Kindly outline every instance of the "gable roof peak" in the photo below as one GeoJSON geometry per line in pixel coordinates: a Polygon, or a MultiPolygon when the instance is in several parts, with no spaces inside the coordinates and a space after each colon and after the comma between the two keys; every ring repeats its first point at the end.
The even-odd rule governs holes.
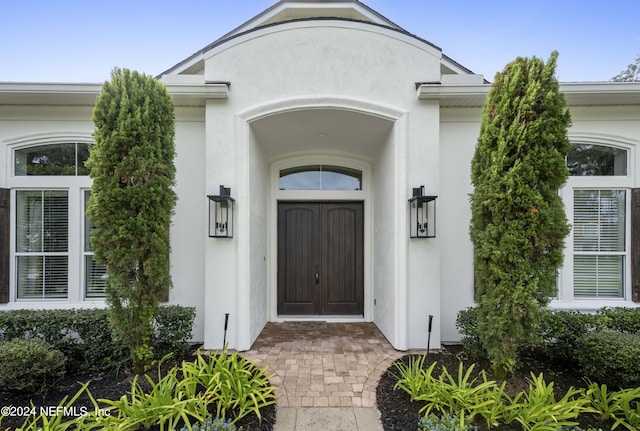
{"type": "Polygon", "coordinates": [[[293,20],[320,18],[335,18],[369,22],[394,28],[398,30],[405,31],[401,27],[364,4],[357,0],[280,0],[272,6],[219,39],[222,40],[255,28],[293,20]]]}

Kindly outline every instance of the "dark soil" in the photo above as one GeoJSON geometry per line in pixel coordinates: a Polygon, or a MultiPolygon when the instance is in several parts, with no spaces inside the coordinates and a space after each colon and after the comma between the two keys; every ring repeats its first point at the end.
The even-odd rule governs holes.
{"type": "MultiPolygon", "coordinates": [[[[30,407],[32,403],[38,413],[41,407],[48,409],[62,404],[65,397],[72,398],[80,388],[82,383],[90,381],[89,390],[96,400],[101,399],[117,400],[130,392],[135,374],[127,370],[120,369],[107,373],[100,373],[76,375],[67,375],[52,388],[37,394],[23,394],[9,393],[0,388],[0,406],[30,407]]],[[[250,414],[236,422],[236,426],[244,431],[272,431],[276,418],[276,406],[272,405],[261,409],[262,421],[259,421],[255,414],[250,414]]],[[[94,407],[85,392],[71,405],[76,416],[84,412],[94,412],[94,407]]],[[[18,429],[28,417],[15,415],[10,417],[5,417],[0,423],[0,430],[5,431],[18,429]]],[[[192,359],[188,358],[174,358],[163,364],[160,373],[165,372],[175,365],[180,364],[183,359],[192,359]]],[[[143,386],[148,385],[144,376],[138,376],[137,382],[143,386]]],[[[150,370],[149,375],[153,377],[158,375],[157,367],[150,370]]],[[[215,408],[211,411],[215,417],[215,408]]],[[[151,431],[155,431],[158,428],[151,428],[151,431]]]]}
{"type": "MultiPolygon", "coordinates": [[[[517,370],[507,378],[506,392],[512,397],[520,391],[528,391],[532,371],[536,376],[542,373],[547,383],[554,382],[556,399],[560,399],[570,387],[578,388],[586,386],[585,380],[576,370],[564,365],[550,362],[541,356],[532,351],[524,354],[521,359],[521,363],[517,370]]],[[[399,389],[394,391],[397,371],[393,364],[382,376],[377,389],[377,406],[381,413],[381,418],[384,430],[416,430],[418,422],[422,416],[418,411],[424,406],[420,402],[412,401],[407,393],[399,389]]],[[[452,376],[457,376],[460,361],[464,363],[465,372],[471,364],[475,364],[474,371],[479,379],[482,370],[486,371],[488,379],[494,380],[492,369],[488,362],[474,362],[469,359],[460,346],[448,346],[437,352],[431,352],[425,364],[425,369],[435,361],[438,362],[434,376],[439,376],[443,366],[452,376]]],[[[583,414],[577,419],[581,428],[586,429],[590,427],[610,430],[614,422],[603,422],[596,416],[589,414],[583,414]]],[[[493,431],[520,431],[519,424],[512,424],[489,428],[493,431]]],[[[490,430],[485,423],[477,422],[478,431],[490,430]]],[[[399,360],[407,361],[411,355],[407,355],[399,360]]]]}

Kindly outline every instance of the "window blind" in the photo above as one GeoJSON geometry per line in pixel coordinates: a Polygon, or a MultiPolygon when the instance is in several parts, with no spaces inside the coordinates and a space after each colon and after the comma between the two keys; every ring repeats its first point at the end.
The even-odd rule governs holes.
{"type": "Polygon", "coordinates": [[[625,233],[626,225],[626,190],[574,190],[573,246],[574,250],[574,296],[578,298],[598,298],[602,297],[619,298],[624,296],[624,279],[626,255],[625,233]]]}
{"type": "Polygon", "coordinates": [[[84,264],[85,278],[84,282],[85,288],[85,298],[105,298],[106,276],[106,267],[102,264],[100,264],[93,259],[93,254],[90,241],[90,234],[92,226],[90,221],[86,214],[89,198],[91,193],[89,189],[84,191],[84,205],[85,209],[84,224],[84,264]]]}
{"type": "Polygon", "coordinates": [[[18,190],[16,194],[16,248],[17,288],[18,298],[66,298],[68,289],[68,196],[67,191],[46,190],[18,190]]]}

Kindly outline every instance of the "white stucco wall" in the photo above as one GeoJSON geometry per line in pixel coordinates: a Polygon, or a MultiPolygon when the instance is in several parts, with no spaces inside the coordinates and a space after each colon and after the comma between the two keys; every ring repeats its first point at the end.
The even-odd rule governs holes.
{"type": "MultiPolygon", "coordinates": [[[[91,120],[92,107],[42,106],[0,106],[0,148],[3,163],[0,167],[0,186],[15,189],[44,188],[69,189],[68,199],[69,211],[74,214],[76,223],[69,225],[69,244],[80,243],[82,232],[82,226],[78,221],[82,214],[83,190],[90,188],[91,182],[87,176],[72,177],[52,176],[47,177],[13,176],[14,168],[13,152],[16,148],[27,145],[38,145],[53,142],[77,141],[88,142],[92,141],[93,124],[91,120]]],[[[15,302],[15,258],[10,261],[11,272],[10,277],[11,301],[6,304],[0,304],[0,310],[28,308],[47,309],[56,309],[104,307],[104,300],[84,300],[83,281],[80,269],[84,258],[79,248],[70,246],[69,253],[68,299],[61,301],[51,300],[15,302]]],[[[15,230],[10,233],[12,244],[15,244],[15,230]]],[[[12,208],[11,217],[15,217],[15,208],[12,208]]]]}
{"type": "MultiPolygon", "coordinates": [[[[170,293],[170,303],[196,307],[197,313],[194,327],[193,340],[202,341],[204,332],[203,300],[204,296],[203,251],[206,232],[204,227],[206,214],[202,207],[205,200],[204,181],[204,112],[202,108],[180,108],[176,108],[176,191],[179,196],[172,221],[171,233],[172,249],[170,258],[172,263],[171,272],[174,286],[170,293]]],[[[24,188],[33,187],[65,188],[71,186],[89,189],[92,181],[87,177],[48,177],[44,180],[33,177],[11,177],[13,170],[12,152],[16,145],[71,141],[92,141],[94,125],[91,119],[93,106],[0,106],[0,187],[24,188]]],[[[70,209],[73,215],[70,231],[70,260],[69,299],[65,301],[52,300],[21,302],[12,302],[0,305],[0,309],[39,308],[64,308],[105,307],[104,300],[86,300],[82,298],[81,262],[82,256],[78,252],[82,226],[76,222],[81,213],[80,196],[70,195],[70,209]]]]}
{"type": "MultiPolygon", "coordinates": [[[[408,232],[401,236],[406,239],[407,254],[406,258],[407,266],[407,348],[425,348],[428,340],[428,316],[433,315],[433,330],[431,338],[431,347],[438,348],[440,344],[440,320],[442,316],[440,309],[440,259],[439,246],[444,240],[440,230],[441,223],[447,220],[448,214],[441,212],[439,197],[436,201],[436,211],[437,227],[436,238],[422,239],[408,239],[408,232]]],[[[441,145],[440,138],[440,108],[437,101],[422,101],[412,112],[409,127],[409,142],[406,159],[407,185],[403,205],[408,210],[407,200],[413,187],[425,186],[425,194],[442,196],[440,176],[442,171],[439,154],[441,145]]],[[[399,222],[408,227],[408,216],[405,210],[405,218],[399,222]]]]}
{"type": "MultiPolygon", "coordinates": [[[[474,305],[473,292],[473,247],[468,234],[471,215],[469,197],[473,190],[470,179],[470,166],[480,129],[481,108],[442,108],[441,113],[441,133],[440,164],[444,167],[441,171],[441,184],[442,196],[438,200],[438,235],[440,239],[441,267],[441,287],[442,339],[445,343],[458,341],[460,337],[454,324],[458,310],[474,305]]],[[[640,164],[637,147],[640,143],[640,108],[636,106],[569,106],[572,116],[572,124],[568,131],[570,140],[607,145],[621,145],[629,149],[629,174],[627,179],[599,177],[583,180],[582,186],[588,183],[590,187],[607,187],[607,184],[625,187],[639,187],[640,164]]],[[[637,306],[628,299],[601,300],[595,301],[552,300],[550,306],[556,308],[595,310],[603,306],[637,306]]],[[[561,290],[565,268],[559,268],[561,290]]],[[[567,198],[568,194],[563,188],[560,193],[563,198],[567,198]]]]}
{"type": "Polygon", "coordinates": [[[373,270],[374,322],[389,341],[396,338],[397,323],[395,319],[396,314],[398,281],[395,276],[395,272],[388,269],[396,266],[397,248],[395,230],[388,227],[397,224],[399,217],[393,206],[387,204],[393,200],[396,184],[394,180],[396,174],[395,165],[393,133],[387,140],[373,166],[372,173],[375,194],[376,198],[373,203],[374,232],[373,237],[373,270]]]}
{"type": "Polygon", "coordinates": [[[248,301],[250,307],[249,311],[250,333],[250,343],[253,343],[268,320],[269,305],[268,284],[268,264],[267,260],[268,252],[269,228],[268,217],[269,211],[270,181],[268,164],[264,158],[260,145],[252,134],[250,145],[250,167],[249,171],[251,196],[250,204],[250,232],[249,269],[250,297],[248,301]]]}
{"type": "Polygon", "coordinates": [[[441,286],[441,336],[443,342],[459,341],[459,337],[455,324],[458,311],[474,305],[473,290],[473,248],[469,235],[469,226],[471,217],[469,196],[473,190],[470,177],[470,166],[479,132],[481,112],[480,108],[454,109],[456,108],[441,109],[440,144],[440,163],[445,169],[441,169],[441,195],[438,199],[438,236],[440,240],[441,286]]]}
{"type": "MultiPolygon", "coordinates": [[[[426,335],[407,336],[407,325],[418,321],[424,309],[418,302],[407,309],[407,261],[407,236],[388,229],[387,221],[406,230],[406,206],[413,184],[407,181],[438,183],[438,111],[427,103],[417,104],[414,82],[439,80],[441,52],[425,43],[402,33],[363,23],[324,20],[287,23],[254,31],[234,38],[211,49],[205,56],[205,81],[230,81],[229,101],[207,105],[207,190],[216,190],[219,184],[229,185],[236,200],[236,234],[233,240],[210,240],[205,245],[206,324],[205,347],[218,348],[221,341],[217,323],[236,300],[240,309],[235,321],[232,315],[228,339],[233,347],[246,350],[274,310],[263,309],[264,294],[270,299],[264,303],[274,304],[275,286],[263,276],[265,261],[268,275],[273,273],[276,257],[263,251],[264,244],[276,241],[261,231],[263,201],[270,193],[264,193],[264,175],[272,161],[302,151],[306,154],[323,154],[329,149],[339,149],[373,161],[372,178],[374,185],[372,200],[374,219],[372,295],[366,295],[374,319],[392,342],[402,349],[421,342],[426,335]],[[329,143],[329,148],[311,147],[303,141],[297,147],[272,144],[251,135],[249,123],[266,116],[284,113],[292,109],[351,109],[374,116],[383,115],[392,121],[402,117],[401,127],[394,131],[379,155],[378,150],[355,148],[349,143],[329,143]],[[416,108],[422,114],[415,117],[405,114],[416,108]],[[408,175],[406,171],[420,167],[421,171],[408,175]],[[411,145],[417,146],[412,153],[406,149],[411,145]],[[406,157],[416,157],[411,164],[406,157]]],[[[432,288],[438,285],[438,263],[432,252],[425,251],[423,257],[431,263],[426,268],[433,280],[432,288]]],[[[426,295],[436,305],[439,301],[436,293],[430,290],[426,295]]],[[[421,293],[417,284],[409,288],[421,293]]]]}
{"type": "Polygon", "coordinates": [[[171,272],[173,287],[170,292],[170,303],[196,307],[196,319],[194,323],[193,341],[201,342],[204,338],[204,256],[203,251],[207,237],[206,210],[202,204],[206,203],[205,176],[205,137],[204,110],[200,108],[176,108],[175,139],[176,153],[175,165],[176,169],[176,184],[175,189],[178,197],[171,226],[171,272]]]}

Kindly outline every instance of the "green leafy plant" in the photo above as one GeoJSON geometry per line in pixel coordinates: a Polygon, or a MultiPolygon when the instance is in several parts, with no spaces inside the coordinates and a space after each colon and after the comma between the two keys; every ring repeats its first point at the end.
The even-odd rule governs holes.
{"type": "Polygon", "coordinates": [[[75,412],[74,405],[76,401],[85,391],[88,392],[88,387],[89,383],[81,384],[81,388],[67,401],[68,397],[64,397],[62,401],[53,410],[57,413],[48,417],[43,411],[39,414],[31,416],[25,420],[19,429],[23,431],[64,431],[68,429],[76,429],[80,421],[76,416],[69,419],[65,419],[64,414],[65,411],[69,412],[71,411],[75,412]]]}
{"type": "Polygon", "coordinates": [[[426,355],[415,355],[409,357],[406,362],[402,360],[395,361],[394,365],[399,374],[395,376],[397,380],[394,386],[394,390],[400,389],[409,394],[412,400],[418,399],[422,394],[430,392],[436,380],[432,375],[438,362],[433,362],[428,369],[423,368],[426,359],[426,355]]]}
{"type": "Polygon", "coordinates": [[[547,385],[542,374],[535,376],[532,372],[528,392],[519,392],[504,408],[504,422],[508,424],[514,422],[519,423],[525,431],[555,431],[561,427],[570,427],[578,424],[575,420],[579,414],[585,411],[588,400],[582,396],[583,392],[571,387],[560,400],[556,401],[554,393],[553,381],[547,385]]]}
{"type": "Polygon", "coordinates": [[[478,307],[469,307],[459,311],[456,320],[456,326],[462,336],[460,341],[464,350],[472,359],[477,360],[487,359],[488,355],[480,337],[478,326],[478,307]]]}
{"type": "Polygon", "coordinates": [[[110,321],[116,338],[128,347],[133,361],[133,368],[136,373],[146,372],[153,357],[151,342],[154,332],[153,323],[161,301],[165,299],[172,285],[169,260],[170,246],[169,230],[176,201],[175,183],[174,106],[171,97],[162,83],[150,76],[126,69],[115,68],[98,96],[92,117],[95,126],[94,135],[95,141],[86,164],[93,180],[87,215],[92,224],[91,243],[96,261],[106,265],[106,298],[110,308],[110,321]]]}
{"type": "MultiPolygon", "coordinates": [[[[632,407],[631,399],[627,398],[622,401],[623,409],[624,421],[619,420],[621,425],[630,430],[636,431],[640,429],[640,403],[638,399],[639,398],[636,393],[636,397],[633,401],[635,408],[632,407]]],[[[636,388],[635,390],[640,390],[640,389],[636,388]]]]}
{"type": "Polygon", "coordinates": [[[640,423],[640,415],[636,414],[640,411],[640,388],[631,388],[618,391],[609,391],[606,384],[599,385],[590,381],[585,396],[593,412],[597,414],[602,420],[612,420],[614,423],[612,430],[622,426],[630,430],[637,430],[640,423]],[[636,405],[636,411],[630,406],[636,405]]]}
{"type": "Polygon", "coordinates": [[[65,374],[65,366],[66,358],[61,352],[52,348],[49,344],[38,338],[16,339],[0,344],[0,385],[4,390],[11,391],[33,393],[44,389],[54,384],[54,382],[65,374]]]}
{"type": "Polygon", "coordinates": [[[261,420],[260,409],[275,403],[274,387],[269,384],[269,380],[272,376],[266,373],[266,369],[259,369],[254,364],[236,352],[228,356],[226,347],[220,352],[207,358],[199,354],[194,362],[183,362],[182,366],[183,382],[181,386],[188,393],[192,393],[199,387],[206,388],[206,397],[216,404],[216,417],[222,418],[233,412],[232,423],[253,412],[261,420]]]}
{"type": "Polygon", "coordinates": [[[490,427],[497,425],[502,416],[502,404],[504,395],[505,381],[499,387],[495,381],[488,380],[484,371],[481,373],[482,379],[479,383],[478,378],[472,378],[474,364],[465,370],[462,361],[459,365],[457,377],[452,376],[444,367],[437,379],[433,376],[437,363],[432,363],[428,368],[424,368],[425,355],[409,357],[406,361],[400,360],[393,363],[399,374],[394,389],[400,389],[408,393],[412,399],[424,402],[424,406],[420,411],[426,415],[437,412],[445,417],[456,415],[464,420],[472,420],[477,416],[482,417],[490,427]]]}
{"type": "Polygon", "coordinates": [[[100,418],[95,421],[106,428],[115,427],[120,430],[136,430],[141,427],[145,429],[157,424],[161,430],[173,431],[180,421],[190,427],[192,420],[201,421],[205,420],[207,409],[207,400],[203,394],[188,394],[181,390],[182,386],[181,379],[178,373],[178,367],[174,367],[162,376],[160,370],[162,360],[158,366],[158,377],[154,379],[146,373],[144,377],[150,387],[150,391],[145,391],[138,381],[137,374],[133,379],[130,392],[117,400],[99,399],[110,410],[111,414],[100,418]]]}
{"type": "Polygon", "coordinates": [[[173,353],[176,355],[183,355],[189,350],[190,346],[189,341],[192,337],[192,333],[193,325],[196,313],[195,307],[186,307],[175,305],[160,306],[154,322],[155,332],[151,343],[154,348],[157,357],[161,357],[169,353],[173,353]]]}
{"type": "Polygon", "coordinates": [[[499,387],[494,380],[487,380],[486,374],[483,369],[481,375],[483,380],[479,383],[477,378],[471,378],[474,368],[473,364],[465,371],[464,364],[460,361],[457,377],[454,377],[444,368],[437,381],[429,390],[416,398],[425,402],[425,406],[420,411],[428,414],[433,410],[445,415],[458,415],[463,419],[473,420],[476,416],[480,416],[491,426],[497,425],[499,421],[504,394],[505,381],[499,387]]]}
{"type": "Polygon", "coordinates": [[[640,309],[636,308],[612,307],[604,307],[598,311],[597,315],[601,317],[603,321],[603,326],[607,329],[614,331],[632,334],[640,334],[640,309]]]}
{"type": "MultiPolygon", "coordinates": [[[[128,360],[128,348],[115,340],[110,326],[107,309],[71,309],[69,310],[18,310],[0,311],[0,342],[21,338],[41,338],[67,357],[65,367],[68,373],[95,371],[104,371],[120,367],[128,360]]],[[[170,352],[180,355],[187,351],[192,334],[193,321],[195,316],[195,308],[173,305],[160,307],[154,322],[155,332],[152,342],[157,359],[170,352]]]]}
{"type": "Polygon", "coordinates": [[[602,324],[602,320],[599,315],[569,310],[547,310],[542,313],[540,320],[536,323],[536,329],[540,337],[540,346],[544,354],[551,359],[571,364],[575,363],[580,350],[583,336],[591,331],[599,328],[602,324]]]}
{"type": "Polygon", "coordinates": [[[421,418],[418,424],[418,431],[477,431],[477,427],[471,425],[462,417],[458,415],[442,416],[438,416],[432,413],[431,413],[421,418]]]}
{"type": "Polygon", "coordinates": [[[604,381],[619,387],[633,387],[640,386],[640,369],[637,362],[640,355],[640,334],[631,334],[618,332],[600,331],[593,331],[583,336],[578,358],[579,363],[584,375],[596,381],[604,381]]]}
{"type": "Polygon", "coordinates": [[[474,262],[478,309],[478,325],[480,337],[492,363],[496,379],[503,380],[516,364],[519,348],[536,340],[534,328],[543,308],[555,293],[556,271],[563,262],[564,240],[570,230],[558,190],[568,178],[566,159],[571,147],[567,134],[570,117],[555,74],[558,53],[554,51],[546,63],[538,58],[517,58],[496,75],[483,107],[480,133],[471,166],[471,180],[475,190],[471,198],[471,217],[470,236],[474,246],[474,262]]]}

